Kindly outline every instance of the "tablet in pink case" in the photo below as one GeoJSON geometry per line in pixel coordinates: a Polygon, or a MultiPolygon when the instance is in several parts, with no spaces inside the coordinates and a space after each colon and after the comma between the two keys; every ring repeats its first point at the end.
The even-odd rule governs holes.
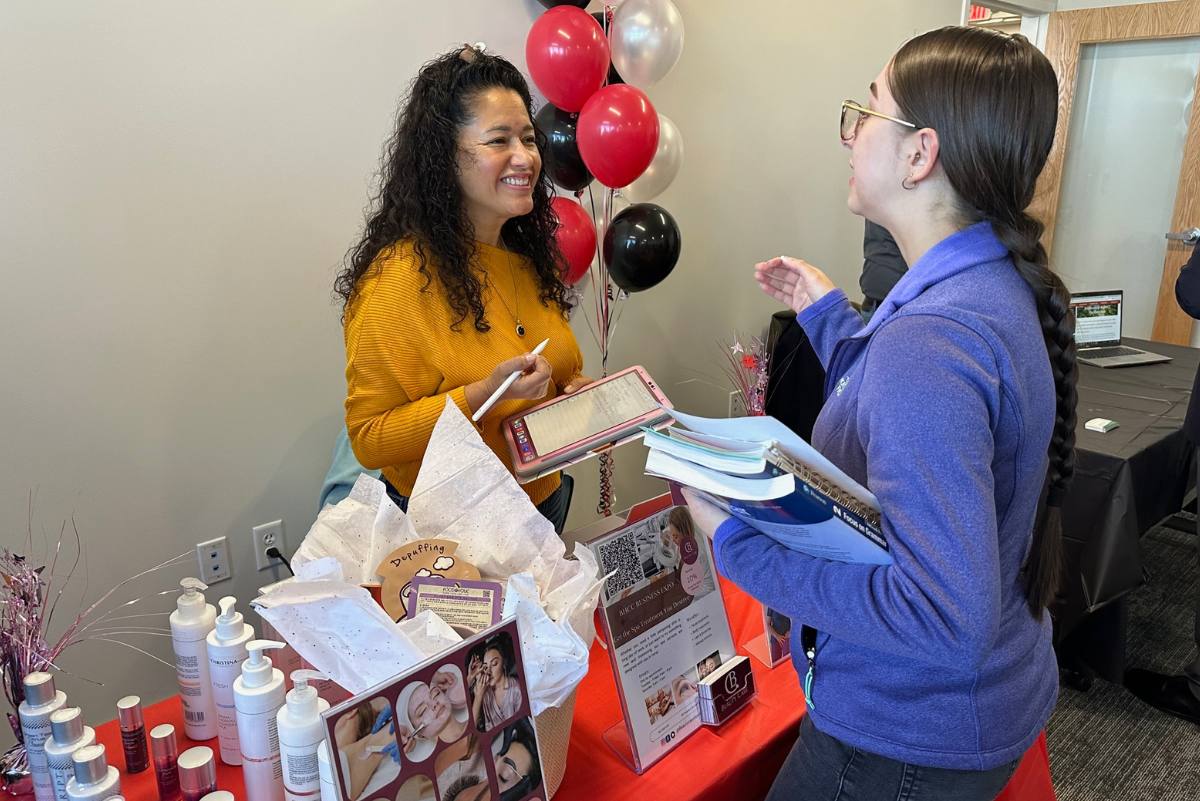
{"type": "Polygon", "coordinates": [[[639,438],[641,427],[662,428],[671,423],[671,403],[642,366],[632,366],[597,381],[570,395],[562,395],[505,420],[503,430],[513,459],[514,473],[520,482],[525,483],[557,471],[611,448],[639,438]]]}

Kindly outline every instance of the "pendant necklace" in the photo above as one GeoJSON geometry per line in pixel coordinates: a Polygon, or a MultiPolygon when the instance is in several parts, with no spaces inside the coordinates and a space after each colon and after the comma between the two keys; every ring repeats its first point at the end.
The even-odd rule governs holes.
{"type": "Polygon", "coordinates": [[[511,263],[511,253],[505,247],[506,258],[507,262],[513,282],[514,290],[514,303],[517,307],[515,312],[508,305],[498,290],[494,283],[492,284],[494,293],[514,319],[516,324],[515,331],[518,336],[523,338],[526,334],[526,330],[521,321],[519,315],[519,291],[517,283],[517,279],[511,263]]]}

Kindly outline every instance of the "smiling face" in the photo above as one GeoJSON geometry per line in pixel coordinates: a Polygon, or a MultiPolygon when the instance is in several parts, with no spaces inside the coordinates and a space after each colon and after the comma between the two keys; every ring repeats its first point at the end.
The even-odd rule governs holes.
{"type": "Polygon", "coordinates": [[[491,244],[492,235],[498,237],[500,228],[507,220],[528,214],[533,210],[533,194],[541,169],[541,160],[536,141],[534,127],[521,97],[512,89],[493,87],[480,92],[469,102],[472,117],[458,132],[458,174],[465,212],[475,229],[476,237],[491,244]]]}
{"type": "Polygon", "coordinates": [[[407,706],[407,714],[414,730],[420,728],[419,736],[429,738],[437,736],[448,723],[451,716],[451,705],[443,692],[437,688],[432,688],[421,682],[410,695],[407,706]]]}
{"type": "Polygon", "coordinates": [[[506,753],[497,757],[495,763],[499,785],[501,792],[513,787],[529,774],[532,767],[532,757],[527,747],[519,742],[513,740],[506,753]]]}
{"type": "MultiPolygon", "coordinates": [[[[895,122],[872,115],[863,115],[853,137],[843,144],[850,150],[851,173],[847,204],[850,211],[889,228],[890,210],[905,191],[901,185],[908,174],[909,168],[903,145],[912,130],[895,122]]],[[[898,118],[903,118],[890,91],[888,80],[890,65],[882,70],[871,85],[869,99],[866,105],[870,109],[898,118]]]]}

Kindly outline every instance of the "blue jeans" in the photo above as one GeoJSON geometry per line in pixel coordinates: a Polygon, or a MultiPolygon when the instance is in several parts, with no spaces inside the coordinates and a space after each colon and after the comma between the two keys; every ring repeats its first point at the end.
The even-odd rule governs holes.
{"type": "MultiPolygon", "coordinates": [[[[548,497],[536,507],[541,514],[554,525],[555,532],[561,536],[569,509],[573,492],[573,478],[563,472],[561,485],[548,497]]],[[[403,511],[407,512],[408,504],[408,497],[401,494],[385,479],[381,476],[388,495],[403,511]]]]}
{"type": "Polygon", "coordinates": [[[1019,760],[987,771],[952,770],[913,765],[859,750],[820,732],[806,715],[802,720],[799,737],[776,778],[766,801],[994,801],[1015,771],[1019,760]]]}

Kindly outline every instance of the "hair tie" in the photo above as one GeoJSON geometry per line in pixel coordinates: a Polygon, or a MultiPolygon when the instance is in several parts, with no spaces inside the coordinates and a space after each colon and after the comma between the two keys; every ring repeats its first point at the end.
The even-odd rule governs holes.
{"type": "Polygon", "coordinates": [[[482,42],[477,42],[473,43],[464,43],[463,48],[458,55],[460,59],[469,64],[474,62],[477,56],[482,55],[486,49],[486,44],[482,42]]]}

